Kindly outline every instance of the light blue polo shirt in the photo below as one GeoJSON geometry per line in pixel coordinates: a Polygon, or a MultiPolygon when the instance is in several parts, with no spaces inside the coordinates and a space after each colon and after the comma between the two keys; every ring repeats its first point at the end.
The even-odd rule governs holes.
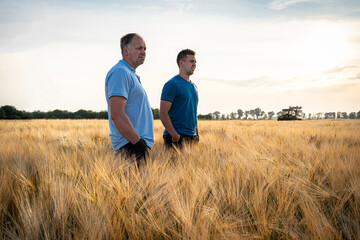
{"type": "Polygon", "coordinates": [[[133,126],[141,138],[143,138],[149,148],[152,148],[154,141],[154,127],[152,110],[146,93],[141,84],[140,77],[136,74],[134,69],[124,60],[120,60],[116,65],[111,68],[106,77],[105,84],[105,91],[108,108],[108,114],[110,130],[109,134],[113,148],[115,151],[130,142],[118,131],[111,118],[111,114],[109,100],[112,96],[121,96],[126,98],[127,102],[125,107],[125,111],[129,118],[133,126]]]}

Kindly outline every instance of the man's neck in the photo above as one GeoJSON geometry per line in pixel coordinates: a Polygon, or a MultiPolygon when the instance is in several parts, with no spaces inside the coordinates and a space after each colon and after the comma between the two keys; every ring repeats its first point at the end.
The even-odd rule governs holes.
{"type": "Polygon", "coordinates": [[[179,75],[181,77],[185,80],[188,81],[190,81],[190,76],[184,73],[180,72],[179,75]]]}
{"type": "Polygon", "coordinates": [[[123,58],[124,61],[135,70],[137,70],[135,69],[139,66],[133,66],[130,62],[129,60],[123,58]]]}

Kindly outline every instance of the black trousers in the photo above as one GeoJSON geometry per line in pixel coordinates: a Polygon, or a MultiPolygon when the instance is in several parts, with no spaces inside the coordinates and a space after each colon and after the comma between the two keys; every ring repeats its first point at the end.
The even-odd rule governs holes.
{"type": "Polygon", "coordinates": [[[143,161],[146,165],[146,158],[148,154],[148,150],[140,154],[136,153],[134,147],[132,146],[134,145],[129,142],[129,143],[120,148],[116,153],[116,155],[121,154],[127,157],[127,158],[131,158],[136,157],[136,161],[138,168],[140,167],[140,163],[143,161]]]}
{"type": "Polygon", "coordinates": [[[199,141],[199,136],[197,135],[192,136],[190,135],[180,134],[180,139],[179,141],[174,143],[170,134],[167,134],[163,136],[164,142],[166,146],[171,148],[175,146],[180,147],[184,144],[182,143],[198,143],[199,141]]]}

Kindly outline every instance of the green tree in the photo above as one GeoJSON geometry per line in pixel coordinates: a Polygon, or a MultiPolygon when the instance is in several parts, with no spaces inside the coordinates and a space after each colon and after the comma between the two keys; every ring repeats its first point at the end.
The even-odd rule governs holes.
{"type": "Polygon", "coordinates": [[[272,119],[272,117],[276,114],[272,111],[271,111],[269,112],[268,113],[268,119],[272,119]]]}
{"type": "Polygon", "coordinates": [[[63,110],[55,109],[55,110],[47,112],[46,114],[46,118],[49,119],[64,119],[64,112],[63,110]]]}
{"type": "Polygon", "coordinates": [[[337,112],[336,117],[337,119],[341,119],[342,117],[342,113],[341,112],[337,112]]]}
{"type": "Polygon", "coordinates": [[[160,119],[159,114],[159,109],[157,108],[153,109],[152,107],[151,109],[153,114],[153,118],[156,119],[160,119]]]}
{"type": "Polygon", "coordinates": [[[349,119],[356,119],[356,112],[351,112],[349,115],[349,119]]]}
{"type": "Polygon", "coordinates": [[[357,113],[357,119],[360,119],[360,111],[358,112],[357,113]]]}
{"type": "Polygon", "coordinates": [[[246,110],[244,114],[245,114],[245,119],[247,120],[250,114],[250,111],[246,110]]]}
{"type": "Polygon", "coordinates": [[[239,109],[237,110],[238,118],[239,119],[241,119],[242,118],[244,114],[243,110],[239,109]]]}
{"type": "Polygon", "coordinates": [[[255,118],[255,116],[256,114],[254,109],[253,109],[251,110],[250,111],[250,115],[251,115],[254,120],[255,118]]]}
{"type": "Polygon", "coordinates": [[[324,114],[323,112],[320,112],[316,114],[316,118],[318,119],[322,119],[324,114]]]}
{"type": "Polygon", "coordinates": [[[0,108],[1,109],[5,112],[5,115],[6,119],[20,119],[24,118],[24,113],[20,111],[17,110],[14,106],[6,105],[0,108]]]}
{"type": "Polygon", "coordinates": [[[4,110],[1,108],[0,109],[0,119],[5,119],[6,118],[6,114],[4,110]]]}
{"type": "Polygon", "coordinates": [[[94,112],[90,110],[87,110],[81,109],[77,111],[73,114],[74,118],[79,119],[95,119],[97,114],[94,112]]]}
{"type": "Polygon", "coordinates": [[[108,111],[104,111],[106,110],[102,111],[101,111],[97,113],[97,119],[108,119],[108,111]]]}
{"type": "Polygon", "coordinates": [[[33,119],[42,119],[46,118],[46,113],[41,111],[35,111],[30,113],[30,118],[33,119]]]}
{"type": "Polygon", "coordinates": [[[212,118],[212,114],[210,113],[205,115],[200,114],[198,115],[198,119],[211,120],[212,118]]]}
{"type": "Polygon", "coordinates": [[[262,112],[261,108],[256,108],[253,110],[254,112],[255,117],[256,115],[256,119],[260,119],[258,118],[260,117],[262,112]]]}
{"type": "Polygon", "coordinates": [[[263,119],[267,118],[267,116],[265,112],[263,111],[261,111],[259,116],[262,120],[263,119]]]}
{"type": "Polygon", "coordinates": [[[335,119],[336,113],[334,112],[326,112],[325,115],[325,119],[335,119]]]}
{"type": "Polygon", "coordinates": [[[215,111],[213,114],[214,118],[217,120],[221,119],[220,118],[220,112],[219,111],[215,111]]]}

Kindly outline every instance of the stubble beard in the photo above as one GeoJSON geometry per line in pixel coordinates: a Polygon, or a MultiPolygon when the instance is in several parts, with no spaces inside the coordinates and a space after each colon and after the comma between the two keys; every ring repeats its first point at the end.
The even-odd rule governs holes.
{"type": "Polygon", "coordinates": [[[141,65],[145,62],[145,58],[143,59],[139,59],[138,57],[137,61],[137,65],[140,66],[141,65]]]}
{"type": "Polygon", "coordinates": [[[185,73],[189,76],[193,75],[193,74],[195,70],[189,70],[189,71],[185,73]]]}

